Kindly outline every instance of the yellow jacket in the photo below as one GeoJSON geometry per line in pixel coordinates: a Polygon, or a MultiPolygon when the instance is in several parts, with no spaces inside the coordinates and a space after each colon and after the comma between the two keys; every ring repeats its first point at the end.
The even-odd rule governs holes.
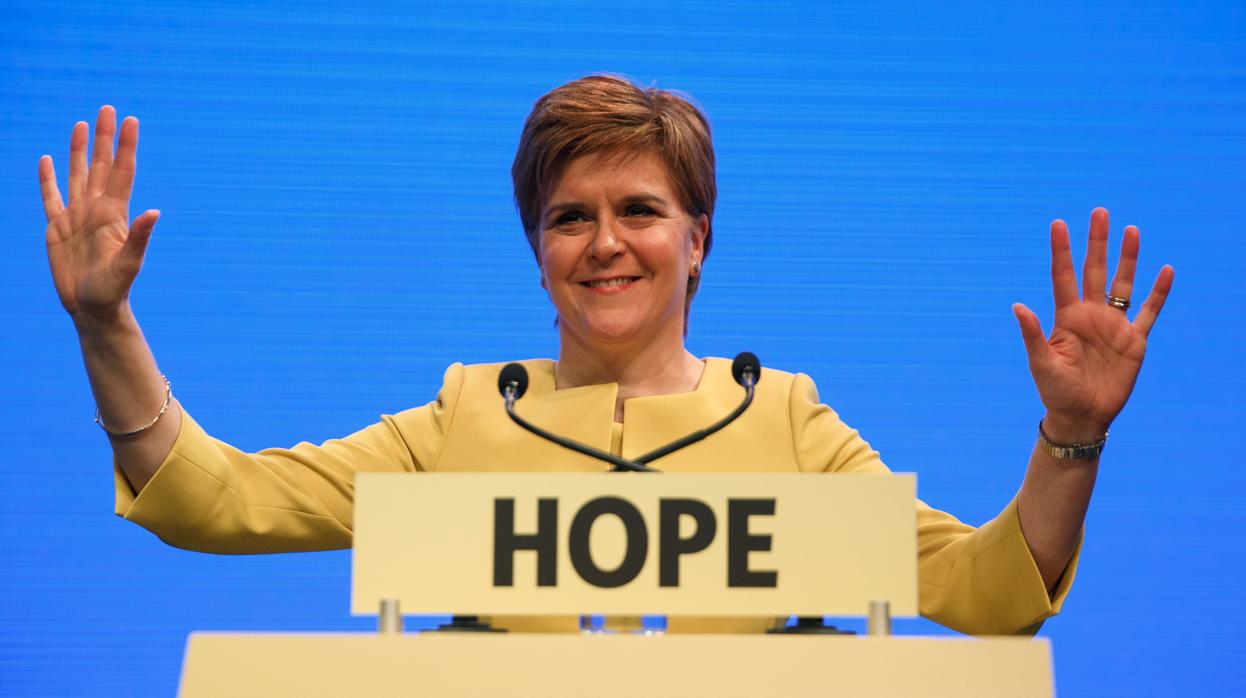
{"type": "MultiPolygon", "coordinates": [[[[265,553],[349,548],[355,471],[602,471],[607,465],[539,439],[509,422],[496,388],[501,364],[448,367],[436,401],[393,415],[345,438],[248,454],[209,436],[187,413],[170,455],[137,497],[120,470],[115,470],[116,512],[177,547],[216,553],[265,553]]],[[[1033,632],[1041,621],[1057,612],[1074,578],[1076,554],[1055,593],[1049,597],[1021,531],[1014,499],[995,519],[976,529],[918,501],[919,598],[922,615],[951,628],[976,635],[1033,632]]],[[[889,472],[875,451],[829,407],[821,403],[809,376],[764,369],[753,404],[739,419],[712,437],[655,462],[660,469],[678,472],[889,472]]],[[[553,361],[524,361],[531,379],[527,394],[516,404],[519,413],[542,427],[600,449],[635,457],[722,418],[738,404],[743,392],[730,376],[730,360],[711,357],[695,392],[627,399],[621,427],[613,421],[617,384],[604,384],[555,391],[553,361]]],[[[671,618],[669,632],[758,632],[774,622],[766,619],[671,618]]],[[[498,618],[495,623],[517,630],[575,630],[574,618],[498,618]]]]}

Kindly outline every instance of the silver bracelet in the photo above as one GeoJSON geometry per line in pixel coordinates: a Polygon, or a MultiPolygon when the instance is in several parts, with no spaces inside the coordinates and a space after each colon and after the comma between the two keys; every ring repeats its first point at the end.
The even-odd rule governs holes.
{"type": "Polygon", "coordinates": [[[134,430],[125,432],[115,432],[108,429],[103,423],[98,406],[96,407],[94,420],[97,425],[111,437],[118,438],[127,438],[136,436],[152,428],[166,412],[171,399],[171,383],[163,373],[160,377],[164,380],[166,391],[163,404],[155,418],[145,425],[134,430]]]}

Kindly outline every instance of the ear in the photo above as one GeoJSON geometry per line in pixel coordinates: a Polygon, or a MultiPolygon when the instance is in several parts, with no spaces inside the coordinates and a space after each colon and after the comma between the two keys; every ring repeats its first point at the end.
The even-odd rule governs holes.
{"type": "Polygon", "coordinates": [[[697,262],[703,265],[705,257],[705,242],[708,236],[709,228],[709,224],[708,215],[701,214],[694,219],[694,226],[691,231],[692,241],[692,260],[697,262]]]}
{"type": "Polygon", "coordinates": [[[542,256],[542,251],[538,243],[533,249],[534,254],[538,268],[540,286],[548,292],[548,283],[544,268],[542,256]]]}

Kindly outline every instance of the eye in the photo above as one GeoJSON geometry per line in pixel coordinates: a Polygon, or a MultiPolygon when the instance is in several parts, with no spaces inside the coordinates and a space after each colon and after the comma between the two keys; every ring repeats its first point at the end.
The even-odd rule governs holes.
{"type": "Polygon", "coordinates": [[[563,213],[556,218],[554,224],[559,226],[588,220],[586,216],[580,212],[576,211],[569,211],[563,213]]]}
{"type": "Polygon", "coordinates": [[[625,208],[625,215],[630,216],[650,216],[654,215],[654,210],[644,204],[631,204],[625,208]]]}

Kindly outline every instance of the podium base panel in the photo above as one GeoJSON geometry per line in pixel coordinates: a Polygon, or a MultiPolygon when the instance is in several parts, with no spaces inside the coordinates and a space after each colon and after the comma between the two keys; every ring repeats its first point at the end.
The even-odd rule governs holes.
{"type": "Polygon", "coordinates": [[[719,696],[886,696],[1051,698],[1054,694],[1049,643],[1045,639],[798,636],[674,635],[670,636],[491,634],[442,633],[389,635],[359,634],[193,633],[188,641],[179,694],[184,698],[267,696],[333,697],[364,695],[378,697],[424,695],[448,696],[637,697],[714,695],[719,696]]]}

